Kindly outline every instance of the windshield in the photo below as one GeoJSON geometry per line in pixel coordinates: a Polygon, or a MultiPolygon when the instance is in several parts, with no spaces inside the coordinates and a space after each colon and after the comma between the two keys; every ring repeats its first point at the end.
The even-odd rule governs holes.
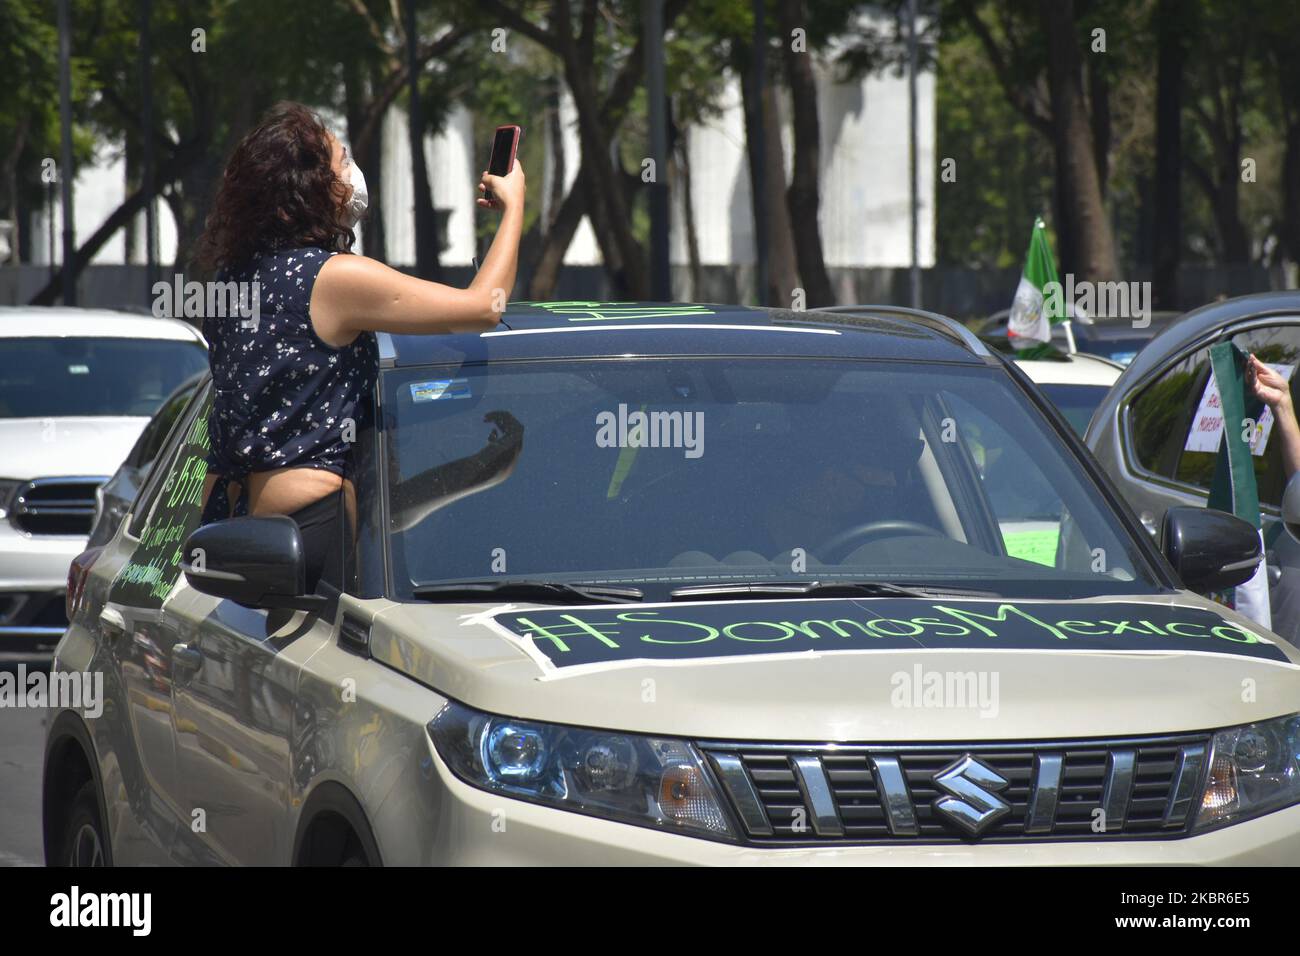
{"type": "Polygon", "coordinates": [[[207,352],[195,341],[109,337],[0,337],[0,418],[32,418],[82,416],[153,416],[166,397],[183,381],[207,367],[207,352]]]}
{"type": "Polygon", "coordinates": [[[870,581],[1061,599],[1159,589],[1137,545],[1062,442],[1004,372],[986,367],[831,360],[641,358],[507,363],[447,370],[392,370],[383,375],[390,554],[396,596],[409,598],[418,586],[459,581],[540,580],[634,585],[651,601],[683,586],[729,582],[870,581]]]}
{"type": "Polygon", "coordinates": [[[1110,390],[1105,386],[1069,384],[1043,384],[1038,387],[1063,415],[1078,435],[1083,436],[1094,413],[1110,390]]]}

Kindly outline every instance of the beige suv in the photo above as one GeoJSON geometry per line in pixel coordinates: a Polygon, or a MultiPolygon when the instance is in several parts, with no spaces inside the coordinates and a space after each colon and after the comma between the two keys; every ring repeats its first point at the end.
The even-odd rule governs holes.
{"type": "Polygon", "coordinates": [[[356,446],[360,511],[348,580],[305,594],[301,536],[288,517],[240,517],[197,527],[209,392],[203,384],[115,538],[75,577],[73,619],[56,653],[55,676],[102,675],[102,713],[69,702],[50,721],[44,784],[46,859],[75,863],[370,864],[614,863],[895,864],[1284,864],[1300,859],[1300,664],[1293,649],[1189,589],[1231,587],[1260,560],[1253,528],[1205,509],[1169,510],[1161,554],[1057,413],[1021,373],[955,324],[933,315],[861,308],[807,313],[703,305],[555,302],[511,304],[498,331],[475,336],[381,337],[381,374],[356,446]]]}

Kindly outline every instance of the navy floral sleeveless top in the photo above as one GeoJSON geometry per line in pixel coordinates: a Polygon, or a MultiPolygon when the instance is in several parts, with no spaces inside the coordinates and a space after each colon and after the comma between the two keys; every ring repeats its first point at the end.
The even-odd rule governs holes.
{"type": "MultiPolygon", "coordinates": [[[[203,520],[231,514],[225,482],[238,481],[242,490],[234,514],[247,512],[247,475],[252,472],[291,467],[319,468],[350,477],[351,450],[344,427],[353,422],[357,433],[366,424],[371,404],[366,400],[379,369],[375,334],[363,331],[348,347],[334,348],[318,337],[308,316],[311,293],[320,268],[335,252],[307,246],[257,256],[240,268],[223,270],[216,281],[241,283],[251,296],[252,282],[259,285],[257,318],[207,317],[203,323],[213,381],[213,401],[208,423],[211,448],[207,470],[226,479],[215,484],[203,520]]],[[[348,440],[354,439],[354,429],[347,429],[348,440]]]]}

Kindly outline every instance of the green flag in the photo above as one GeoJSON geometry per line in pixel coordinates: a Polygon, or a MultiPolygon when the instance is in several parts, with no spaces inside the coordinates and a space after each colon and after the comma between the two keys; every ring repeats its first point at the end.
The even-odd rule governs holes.
{"type": "MultiPolygon", "coordinates": [[[[1246,353],[1229,341],[1212,345],[1209,352],[1214,381],[1218,388],[1223,419],[1222,437],[1206,507],[1233,514],[1260,529],[1262,525],[1255,470],[1249,440],[1244,430],[1259,419],[1262,403],[1249,394],[1246,382],[1246,353]]],[[[1256,573],[1250,580],[1223,596],[1224,602],[1264,627],[1271,630],[1271,614],[1266,563],[1261,561],[1256,573]]]]}
{"type": "Polygon", "coordinates": [[[1059,284],[1054,258],[1048,240],[1044,222],[1039,216],[1035,221],[1023,272],[1013,300],[1008,322],[1008,337],[1013,347],[1018,350],[1033,348],[1049,342],[1051,338],[1050,326],[1063,319],[1065,314],[1048,316],[1044,308],[1048,282],[1059,284]]]}

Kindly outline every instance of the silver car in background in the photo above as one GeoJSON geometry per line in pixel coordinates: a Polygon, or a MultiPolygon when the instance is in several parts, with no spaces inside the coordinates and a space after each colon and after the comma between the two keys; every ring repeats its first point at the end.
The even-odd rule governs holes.
{"type": "Polygon", "coordinates": [[[64,597],[70,562],[84,549],[97,509],[97,489],[118,469],[165,398],[184,380],[207,368],[206,345],[200,334],[185,322],[101,309],[0,307],[0,655],[41,656],[48,653],[66,628],[64,597]]]}
{"type": "MultiPolygon", "coordinates": [[[[1187,449],[1210,374],[1209,347],[1229,340],[1267,363],[1295,368],[1300,359],[1300,291],[1282,291],[1230,299],[1197,309],[1164,330],[1135,356],[1095,414],[1086,436],[1087,444],[1152,535],[1157,533],[1166,510],[1172,506],[1206,506],[1216,453],[1187,449]]],[[[1254,460],[1264,527],[1274,632],[1294,643],[1300,643],[1300,543],[1284,532],[1282,508],[1286,479],[1279,441],[1274,437],[1254,460]]],[[[1296,399],[1297,376],[1291,375],[1292,396],[1296,399]]]]}

